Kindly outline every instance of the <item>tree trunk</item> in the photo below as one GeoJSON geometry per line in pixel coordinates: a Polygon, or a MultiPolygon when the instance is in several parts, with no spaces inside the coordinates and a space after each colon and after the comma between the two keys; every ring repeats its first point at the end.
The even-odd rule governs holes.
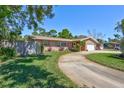
{"type": "Polygon", "coordinates": [[[124,38],[122,38],[120,43],[120,47],[122,54],[121,55],[124,59],[124,38]]]}

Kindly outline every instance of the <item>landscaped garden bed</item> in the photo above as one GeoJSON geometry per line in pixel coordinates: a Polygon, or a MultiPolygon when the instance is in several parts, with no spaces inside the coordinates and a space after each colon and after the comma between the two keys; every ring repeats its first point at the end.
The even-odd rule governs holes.
{"type": "Polygon", "coordinates": [[[94,54],[90,54],[85,56],[90,60],[98,63],[109,67],[123,71],[124,71],[124,59],[117,56],[120,54],[105,53],[98,53],[94,54]]]}
{"type": "MultiPolygon", "coordinates": [[[[69,52],[51,52],[45,53],[45,54],[41,56],[23,57],[16,57],[11,59],[7,59],[1,64],[0,65],[0,87],[25,87],[23,88],[32,87],[51,87],[77,87],[71,80],[62,73],[58,66],[58,60],[60,56],[65,54],[69,52]]],[[[1,55],[0,59],[0,61],[2,57],[1,55]]]]}

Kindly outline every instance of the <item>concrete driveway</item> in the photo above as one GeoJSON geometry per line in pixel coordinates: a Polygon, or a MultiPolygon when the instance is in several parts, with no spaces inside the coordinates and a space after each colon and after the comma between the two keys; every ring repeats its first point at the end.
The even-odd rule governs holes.
{"type": "MultiPolygon", "coordinates": [[[[124,72],[112,69],[98,64],[90,61],[85,58],[84,55],[91,53],[95,53],[93,52],[81,52],[77,53],[73,53],[62,56],[59,61],[59,66],[60,68],[63,72],[64,73],[73,81],[79,85],[80,87],[84,87],[84,84],[88,86],[89,87],[107,88],[122,87],[120,88],[124,87],[124,72]]],[[[101,53],[105,52],[103,53],[107,53],[109,52],[110,54],[110,51],[95,51],[96,52],[101,53]]],[[[113,53],[118,53],[116,52],[115,52],[111,51],[113,53]]]]}

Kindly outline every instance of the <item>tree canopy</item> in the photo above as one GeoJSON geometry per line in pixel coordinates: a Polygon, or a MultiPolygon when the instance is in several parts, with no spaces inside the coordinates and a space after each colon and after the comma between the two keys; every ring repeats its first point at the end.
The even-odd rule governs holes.
{"type": "Polygon", "coordinates": [[[124,19],[123,19],[119,22],[117,22],[115,29],[117,32],[122,32],[123,38],[124,36],[124,19]]]}
{"type": "Polygon", "coordinates": [[[94,28],[92,31],[90,30],[87,31],[89,36],[91,36],[96,39],[101,43],[102,43],[102,44],[106,41],[102,38],[106,37],[104,36],[106,35],[101,32],[96,32],[96,30],[94,28]]]}
{"type": "Polygon", "coordinates": [[[14,38],[14,39],[21,34],[21,31],[23,31],[24,27],[28,27],[26,28],[36,30],[40,29],[40,27],[43,23],[45,18],[52,18],[54,15],[53,11],[52,13],[53,7],[54,6],[40,5],[35,6],[33,5],[28,5],[24,6],[20,5],[16,6],[17,5],[9,6],[11,5],[7,5],[5,6],[0,6],[0,23],[1,21],[0,26],[0,40],[5,39],[10,39],[14,38]]]}
{"type": "Polygon", "coordinates": [[[46,31],[46,30],[42,28],[42,29],[35,31],[34,29],[34,33],[33,31],[32,35],[39,35],[43,36],[54,37],[64,38],[71,39],[69,38],[74,38],[72,34],[67,28],[62,30],[61,32],[57,33],[58,32],[54,29],[49,30],[51,31],[46,31]]]}
{"type": "Polygon", "coordinates": [[[96,30],[94,28],[92,31],[90,30],[87,31],[89,36],[91,36],[95,38],[96,39],[103,39],[105,36],[106,35],[101,32],[96,32],[96,30]]]}
{"type": "Polygon", "coordinates": [[[67,29],[63,29],[62,31],[58,33],[58,37],[63,38],[67,38],[68,39],[73,38],[72,33],[67,29]]]}
{"type": "MultiPolygon", "coordinates": [[[[115,28],[115,29],[117,32],[121,32],[122,33],[122,37],[120,42],[120,46],[122,54],[124,55],[124,19],[123,19],[119,22],[117,22],[117,24],[115,28]]],[[[115,37],[118,38],[118,36],[115,37]]]]}
{"type": "Polygon", "coordinates": [[[53,29],[49,31],[49,35],[52,37],[57,37],[57,31],[54,29],[53,29]]]}

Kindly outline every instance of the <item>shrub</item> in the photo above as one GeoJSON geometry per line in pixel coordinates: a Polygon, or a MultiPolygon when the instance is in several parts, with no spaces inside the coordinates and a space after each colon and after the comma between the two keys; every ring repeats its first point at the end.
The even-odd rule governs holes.
{"type": "Polygon", "coordinates": [[[78,52],[78,49],[76,48],[70,48],[69,50],[73,52],[78,52]]]}
{"type": "Polygon", "coordinates": [[[85,44],[85,42],[84,41],[80,41],[80,46],[84,46],[85,44]]]}
{"type": "Polygon", "coordinates": [[[47,78],[46,87],[51,88],[58,87],[57,80],[59,79],[58,76],[54,75],[51,75],[47,76],[47,78]]]}
{"type": "Polygon", "coordinates": [[[48,51],[52,51],[52,48],[50,47],[49,46],[48,51]]]}
{"type": "Polygon", "coordinates": [[[70,51],[75,52],[79,52],[80,50],[80,46],[79,45],[75,45],[74,47],[70,49],[70,51]]]}
{"type": "Polygon", "coordinates": [[[79,52],[82,45],[83,47],[85,44],[85,42],[83,41],[79,41],[81,42],[74,42],[76,43],[72,46],[74,47],[70,49],[70,51],[75,52],[79,52]]]}
{"type": "Polygon", "coordinates": [[[16,50],[13,48],[8,48],[10,47],[4,48],[3,46],[0,50],[0,54],[4,55],[8,57],[12,57],[16,55],[16,50]]]}
{"type": "Polygon", "coordinates": [[[61,47],[60,46],[59,51],[63,51],[64,49],[65,48],[61,47]]]}

